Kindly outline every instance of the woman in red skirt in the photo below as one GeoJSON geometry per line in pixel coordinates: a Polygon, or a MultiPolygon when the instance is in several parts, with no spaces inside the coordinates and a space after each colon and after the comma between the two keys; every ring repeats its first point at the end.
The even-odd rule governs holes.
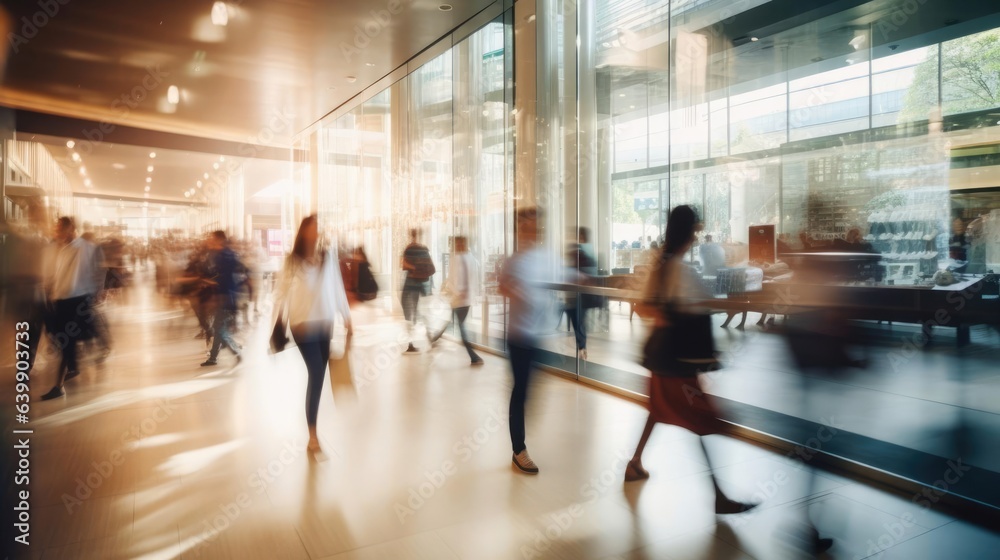
{"type": "MultiPolygon", "coordinates": [[[[625,482],[645,479],[650,476],[641,463],[642,453],[655,424],[664,423],[682,427],[702,436],[719,433],[721,425],[717,412],[710,398],[704,392],[698,378],[699,373],[716,369],[717,361],[713,358],[677,360],[678,366],[665,368],[663,372],[654,370],[650,379],[649,415],[635,453],[625,472],[625,482]]],[[[656,327],[668,327],[672,322],[666,311],[668,307],[689,316],[705,312],[687,302],[710,299],[712,295],[705,293],[695,272],[683,263],[683,257],[691,247],[699,224],[694,210],[688,206],[678,206],[671,211],[667,224],[666,239],[658,269],[651,274],[644,293],[642,315],[653,318],[656,327]]],[[[734,501],[725,496],[712,475],[715,492],[715,509],[718,514],[740,513],[754,506],[734,501]]]]}

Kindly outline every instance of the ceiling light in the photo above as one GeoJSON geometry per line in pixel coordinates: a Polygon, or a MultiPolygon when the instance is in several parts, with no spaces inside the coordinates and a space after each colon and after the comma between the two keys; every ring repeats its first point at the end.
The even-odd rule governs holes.
{"type": "Polygon", "coordinates": [[[156,153],[154,152],[150,152],[149,156],[150,158],[154,158],[156,157],[156,153]]]}
{"type": "Polygon", "coordinates": [[[356,82],[357,78],[354,76],[346,76],[346,81],[350,82],[348,83],[352,83],[356,82]]]}
{"type": "Polygon", "coordinates": [[[121,170],[125,169],[125,165],[121,163],[112,163],[112,168],[117,170],[121,170]]]}
{"type": "Polygon", "coordinates": [[[78,153],[74,152],[73,152],[71,157],[74,162],[78,162],[81,161],[81,157],[78,153]]]}
{"type": "Polygon", "coordinates": [[[221,161],[219,162],[224,162],[225,160],[225,156],[220,156],[219,160],[221,161]]]}
{"type": "Polygon", "coordinates": [[[450,11],[453,9],[452,5],[448,4],[442,4],[437,8],[441,11],[445,12],[450,11]]]}
{"type": "Polygon", "coordinates": [[[219,170],[219,163],[215,162],[217,163],[213,163],[213,168],[217,170],[218,168],[219,170]]]}
{"type": "Polygon", "coordinates": [[[147,183],[151,183],[151,177],[147,177],[146,180],[147,183]]]}
{"type": "Polygon", "coordinates": [[[87,172],[85,167],[83,166],[82,165],[79,169],[80,174],[82,175],[86,175],[87,172]]]}
{"type": "Polygon", "coordinates": [[[218,1],[213,4],[211,12],[211,19],[213,24],[219,26],[226,26],[228,23],[228,6],[223,2],[218,2],[218,1]]]}
{"type": "Polygon", "coordinates": [[[749,39],[752,42],[758,42],[759,40],[759,38],[755,36],[750,36],[749,39]]]}
{"type": "Polygon", "coordinates": [[[66,143],[66,147],[70,149],[73,149],[75,145],[75,142],[72,140],[68,140],[66,143]]]}
{"type": "Polygon", "coordinates": [[[147,172],[152,173],[154,170],[154,166],[150,165],[148,166],[147,167],[147,172]]]}
{"type": "Polygon", "coordinates": [[[84,184],[86,187],[90,187],[92,184],[91,180],[88,178],[84,180],[84,184]]]}
{"type": "Polygon", "coordinates": [[[199,187],[199,188],[204,184],[200,180],[196,182],[197,187],[199,187]]]}
{"type": "Polygon", "coordinates": [[[853,47],[854,50],[859,50],[864,44],[867,40],[863,34],[859,34],[849,41],[849,45],[853,47]]]}
{"type": "Polygon", "coordinates": [[[375,65],[375,64],[370,62],[366,62],[365,65],[369,67],[374,67],[375,65]]]}
{"type": "Polygon", "coordinates": [[[167,101],[171,104],[175,105],[179,103],[179,90],[176,85],[172,85],[168,87],[167,97],[167,101]]]}
{"type": "Polygon", "coordinates": [[[624,93],[620,93],[619,96],[619,97],[623,98],[626,97],[626,94],[624,93]]]}
{"type": "Polygon", "coordinates": [[[147,192],[149,192],[151,189],[152,188],[148,185],[144,187],[144,191],[147,192]]]}
{"type": "Polygon", "coordinates": [[[188,198],[190,197],[190,193],[189,192],[185,192],[184,195],[187,199],[188,198]]]}
{"type": "Polygon", "coordinates": [[[209,178],[209,174],[207,172],[203,174],[204,179],[208,179],[209,178]]]}

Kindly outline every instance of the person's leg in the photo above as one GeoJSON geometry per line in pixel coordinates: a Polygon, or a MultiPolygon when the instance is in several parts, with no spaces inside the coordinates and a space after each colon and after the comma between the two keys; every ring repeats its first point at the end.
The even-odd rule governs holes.
{"type": "Polygon", "coordinates": [[[475,351],[468,337],[464,324],[469,312],[470,308],[468,305],[463,307],[455,308],[453,312],[458,325],[458,327],[461,339],[469,355],[470,359],[473,364],[482,363],[482,359],[475,351]]]}
{"type": "Polygon", "coordinates": [[[417,351],[412,342],[414,326],[416,322],[416,312],[419,299],[419,292],[411,288],[404,288],[401,297],[401,302],[410,337],[410,341],[407,349],[408,353],[417,351]]]}
{"type": "Polygon", "coordinates": [[[215,317],[213,323],[213,341],[209,357],[203,365],[214,365],[217,359],[223,343],[239,358],[240,357],[239,346],[234,341],[230,332],[230,324],[235,312],[231,307],[223,302],[216,307],[215,317]]]}
{"type": "Polygon", "coordinates": [[[643,467],[641,462],[642,454],[654,427],[656,423],[651,414],[647,419],[641,436],[633,456],[626,469],[625,478],[626,482],[648,478],[650,474],[643,467]]]}
{"type": "Polygon", "coordinates": [[[576,348],[578,351],[585,348],[585,335],[583,334],[579,311],[576,303],[572,303],[565,308],[565,310],[569,323],[573,329],[576,341],[576,348]]]}
{"type": "Polygon", "coordinates": [[[533,358],[533,347],[509,343],[509,353],[514,383],[509,408],[509,425],[513,452],[517,454],[526,449],[525,438],[525,422],[524,415],[533,358]]]}
{"type": "MultiPolygon", "coordinates": [[[[757,504],[752,504],[735,501],[727,497],[719,486],[714,474],[710,472],[710,476],[712,480],[715,493],[715,510],[717,514],[731,514],[742,513],[756,507],[757,504]]],[[[711,462],[707,448],[704,442],[704,436],[700,436],[699,440],[706,462],[711,470],[711,462]]]]}
{"type": "Polygon", "coordinates": [[[305,363],[308,375],[307,387],[305,401],[305,412],[309,434],[309,449],[318,449],[318,442],[316,431],[318,412],[328,359],[329,340],[325,341],[327,361],[323,359],[324,340],[320,337],[313,334],[302,335],[293,333],[293,337],[305,363]]]}

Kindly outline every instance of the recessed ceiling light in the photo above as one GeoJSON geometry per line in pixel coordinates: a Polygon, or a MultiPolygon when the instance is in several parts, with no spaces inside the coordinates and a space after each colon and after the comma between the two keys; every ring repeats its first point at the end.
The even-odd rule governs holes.
{"type": "Polygon", "coordinates": [[[446,11],[444,12],[450,11],[453,9],[452,5],[448,4],[442,4],[437,8],[441,11],[446,11]]]}
{"type": "Polygon", "coordinates": [[[211,12],[211,20],[214,25],[221,26],[226,26],[228,23],[228,7],[224,2],[218,1],[213,4],[211,12]]]}
{"type": "Polygon", "coordinates": [[[85,186],[90,187],[92,184],[91,180],[88,178],[84,180],[84,184],[85,186]]]}
{"type": "Polygon", "coordinates": [[[79,169],[80,174],[82,175],[86,175],[87,172],[85,167],[83,166],[82,165],[79,169]]]}
{"type": "Polygon", "coordinates": [[[170,85],[167,92],[167,99],[168,103],[175,105],[179,103],[179,88],[175,85],[170,85]]]}
{"type": "Polygon", "coordinates": [[[213,163],[213,168],[217,170],[218,168],[219,170],[219,163],[215,162],[217,163],[213,163]]]}
{"type": "Polygon", "coordinates": [[[749,39],[752,42],[758,42],[759,40],[759,38],[755,36],[750,36],[749,39]]]}
{"type": "Polygon", "coordinates": [[[197,187],[199,187],[199,188],[204,184],[200,180],[196,182],[197,187]]]}
{"type": "Polygon", "coordinates": [[[147,183],[151,183],[151,177],[146,177],[146,179],[145,179],[147,183]]]}
{"type": "Polygon", "coordinates": [[[225,156],[220,156],[220,162],[224,162],[225,160],[225,156]]]}
{"type": "Polygon", "coordinates": [[[81,156],[78,153],[74,152],[73,152],[71,157],[74,162],[78,162],[81,160],[81,156]]]}
{"type": "Polygon", "coordinates": [[[74,148],[75,144],[76,143],[72,140],[70,140],[66,142],[66,147],[70,149],[74,148]]]}
{"type": "Polygon", "coordinates": [[[154,158],[156,157],[156,153],[154,152],[150,152],[149,156],[150,158],[154,158]]]}
{"type": "Polygon", "coordinates": [[[352,83],[356,82],[357,78],[354,76],[346,76],[346,78],[345,78],[347,82],[352,83]]]}
{"type": "Polygon", "coordinates": [[[144,187],[144,191],[147,192],[149,192],[151,189],[151,187],[147,185],[147,186],[144,187]]]}
{"type": "Polygon", "coordinates": [[[209,174],[207,172],[203,174],[204,179],[208,179],[209,178],[209,174]]]}
{"type": "Polygon", "coordinates": [[[190,197],[190,193],[189,192],[185,192],[184,195],[187,199],[188,198],[190,197]]]}
{"type": "Polygon", "coordinates": [[[370,62],[366,62],[365,65],[369,67],[374,67],[375,65],[375,64],[370,62]]]}
{"type": "Polygon", "coordinates": [[[151,172],[150,173],[154,171],[154,166],[150,165],[148,166],[147,167],[147,172],[151,172]]]}

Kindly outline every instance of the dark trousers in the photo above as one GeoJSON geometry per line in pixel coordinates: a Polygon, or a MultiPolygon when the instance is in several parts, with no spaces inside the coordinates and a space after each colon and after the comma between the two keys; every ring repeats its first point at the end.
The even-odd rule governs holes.
{"type": "Polygon", "coordinates": [[[401,303],[406,321],[415,324],[417,320],[417,311],[420,298],[423,292],[423,287],[404,287],[401,296],[401,303]]]}
{"type": "Polygon", "coordinates": [[[566,306],[565,311],[568,321],[572,327],[575,335],[577,348],[578,350],[585,349],[587,340],[585,326],[586,310],[580,306],[575,302],[566,306]]]}
{"type": "Polygon", "coordinates": [[[210,360],[216,360],[223,344],[231,350],[234,354],[239,355],[240,348],[233,338],[231,332],[235,317],[236,312],[234,300],[231,296],[222,296],[222,300],[217,306],[213,323],[213,342],[210,354],[210,360]]]}
{"type": "Polygon", "coordinates": [[[52,307],[49,328],[50,337],[61,353],[61,360],[56,385],[61,386],[65,380],[67,373],[78,370],[77,349],[77,342],[81,341],[92,336],[92,325],[90,324],[93,320],[87,295],[55,301],[52,307]]]}
{"type": "Polygon", "coordinates": [[[514,342],[508,341],[509,356],[514,382],[509,409],[509,425],[513,452],[516,454],[526,449],[525,438],[525,421],[524,414],[533,362],[535,361],[536,347],[532,345],[522,345],[514,342]]]}
{"type": "Polygon", "coordinates": [[[468,337],[464,324],[469,313],[470,307],[468,306],[453,308],[453,314],[458,326],[461,339],[469,355],[471,361],[475,362],[481,359],[475,351],[468,337]]]}
{"type": "Polygon", "coordinates": [[[329,362],[331,331],[318,331],[303,333],[296,333],[293,329],[293,337],[306,365],[308,377],[305,405],[307,424],[311,427],[316,426],[321,395],[325,378],[326,369],[329,362]]]}

